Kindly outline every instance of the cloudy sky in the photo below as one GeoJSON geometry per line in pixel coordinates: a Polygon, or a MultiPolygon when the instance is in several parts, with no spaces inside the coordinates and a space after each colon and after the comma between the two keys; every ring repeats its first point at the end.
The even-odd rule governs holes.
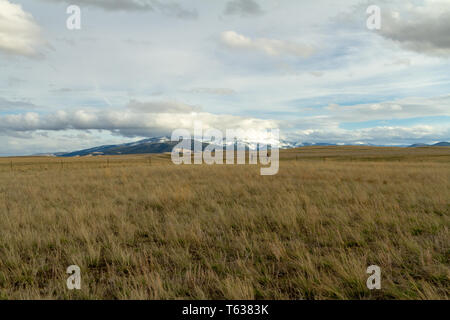
{"type": "Polygon", "coordinates": [[[396,1],[334,0],[301,1],[297,0],[190,0],[179,1],[141,0],[0,0],[0,155],[23,155],[43,152],[68,151],[100,145],[133,141],[145,137],[168,135],[176,128],[190,128],[194,120],[201,120],[204,125],[224,130],[228,128],[259,129],[280,128],[283,138],[301,142],[369,143],[388,145],[403,145],[418,142],[450,141],[450,0],[400,0],[396,1]],[[81,30],[69,30],[65,24],[70,15],[65,11],[71,3],[81,7],[81,30]],[[366,25],[368,5],[377,5],[381,10],[381,30],[369,30],[366,25]]]}

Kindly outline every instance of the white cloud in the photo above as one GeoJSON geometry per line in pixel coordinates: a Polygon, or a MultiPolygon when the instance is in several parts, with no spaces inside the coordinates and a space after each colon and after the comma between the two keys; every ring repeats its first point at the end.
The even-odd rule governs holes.
{"type": "Polygon", "coordinates": [[[361,144],[359,143],[382,145],[406,145],[419,142],[424,143],[431,143],[439,141],[447,141],[450,137],[450,128],[446,126],[415,125],[410,127],[400,126],[379,126],[371,128],[358,129],[354,130],[348,130],[335,127],[331,128],[311,129],[297,130],[290,135],[295,138],[300,142],[317,142],[338,143],[361,144]]]}
{"type": "Polygon", "coordinates": [[[0,116],[0,132],[7,134],[15,134],[19,132],[29,132],[41,130],[57,131],[74,129],[81,130],[108,130],[127,137],[164,135],[169,134],[176,128],[193,128],[194,121],[201,121],[205,128],[216,128],[222,130],[238,128],[260,130],[278,128],[278,122],[273,120],[267,120],[248,117],[243,117],[226,114],[215,114],[204,112],[189,112],[185,104],[165,103],[143,103],[132,101],[125,110],[112,110],[80,109],[73,111],[59,111],[52,114],[43,115],[33,112],[0,116]]]}
{"type": "Polygon", "coordinates": [[[262,52],[270,56],[288,55],[306,58],[312,55],[316,51],[312,46],[288,41],[284,41],[275,39],[261,38],[252,39],[243,35],[237,33],[233,31],[226,31],[221,34],[221,42],[229,48],[235,49],[254,50],[262,52]]]}
{"type": "Polygon", "coordinates": [[[14,4],[6,0],[0,0],[0,50],[13,55],[33,56],[38,54],[37,49],[38,46],[43,43],[40,33],[40,28],[33,19],[32,15],[24,11],[20,5],[14,4]]]}
{"type": "Polygon", "coordinates": [[[391,120],[395,118],[410,118],[421,114],[421,110],[429,107],[438,105],[433,112],[425,111],[427,115],[437,114],[450,115],[449,109],[446,104],[450,102],[450,96],[427,99],[407,99],[389,102],[342,107],[336,105],[330,106],[331,114],[327,115],[284,120],[263,119],[252,117],[236,116],[228,114],[215,114],[207,112],[194,112],[194,107],[182,103],[168,102],[147,102],[131,101],[125,109],[106,110],[102,109],[79,109],[71,111],[58,111],[52,114],[39,114],[35,112],[30,112],[0,116],[0,134],[18,138],[28,138],[30,134],[34,134],[38,132],[61,132],[73,130],[80,130],[84,132],[92,130],[106,131],[124,137],[143,137],[169,135],[174,129],[181,128],[192,129],[195,121],[201,121],[205,128],[216,128],[225,132],[226,129],[242,129],[257,132],[280,127],[282,137],[291,141],[306,142],[354,143],[359,142],[378,144],[407,144],[417,142],[430,142],[450,139],[450,127],[444,121],[433,125],[416,124],[411,126],[387,125],[358,129],[344,129],[339,126],[344,122],[359,122],[377,119],[391,120]]]}
{"type": "Polygon", "coordinates": [[[408,98],[376,103],[361,104],[349,106],[340,106],[336,104],[330,104],[327,108],[331,113],[330,117],[339,121],[354,122],[369,121],[371,120],[402,119],[418,117],[435,116],[450,116],[450,95],[427,98],[408,98]]]}

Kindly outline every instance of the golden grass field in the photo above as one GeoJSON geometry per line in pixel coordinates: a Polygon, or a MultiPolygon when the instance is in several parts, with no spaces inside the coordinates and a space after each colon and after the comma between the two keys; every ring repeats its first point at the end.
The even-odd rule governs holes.
{"type": "Polygon", "coordinates": [[[448,299],[450,294],[449,264],[450,254],[450,148],[309,147],[281,152],[280,171],[276,176],[260,176],[258,166],[242,165],[190,165],[174,166],[169,155],[67,158],[0,158],[0,298],[5,299],[448,299]],[[81,267],[82,290],[68,291],[66,268],[73,263],[81,267]],[[381,266],[382,290],[368,290],[366,268],[373,264],[381,266]]]}

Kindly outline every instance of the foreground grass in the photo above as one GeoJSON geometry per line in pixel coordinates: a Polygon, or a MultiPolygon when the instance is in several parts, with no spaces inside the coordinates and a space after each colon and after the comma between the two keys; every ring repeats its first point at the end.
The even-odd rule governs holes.
{"type": "Polygon", "coordinates": [[[334,147],[328,148],[307,148],[283,152],[279,175],[269,177],[259,176],[259,168],[254,166],[173,166],[165,155],[130,157],[63,159],[39,158],[0,159],[0,298],[13,299],[180,299],[448,299],[450,291],[449,268],[450,148],[391,149],[334,147]],[[82,290],[70,292],[66,286],[66,268],[74,263],[82,269],[82,290]],[[382,272],[382,290],[371,291],[366,288],[366,267],[373,264],[380,265],[382,272]]]}

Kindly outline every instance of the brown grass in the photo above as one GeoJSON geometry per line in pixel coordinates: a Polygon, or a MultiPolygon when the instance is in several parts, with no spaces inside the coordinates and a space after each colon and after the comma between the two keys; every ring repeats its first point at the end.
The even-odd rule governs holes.
{"type": "Polygon", "coordinates": [[[449,268],[450,148],[419,148],[415,149],[351,147],[318,147],[283,151],[278,176],[260,176],[258,166],[173,166],[167,155],[81,158],[0,158],[0,298],[13,299],[349,299],[448,299],[450,291],[449,268]],[[82,269],[82,290],[70,292],[66,286],[66,268],[74,263],[82,269]],[[380,265],[382,272],[382,289],[371,291],[366,288],[366,267],[372,264],[380,265]]]}

